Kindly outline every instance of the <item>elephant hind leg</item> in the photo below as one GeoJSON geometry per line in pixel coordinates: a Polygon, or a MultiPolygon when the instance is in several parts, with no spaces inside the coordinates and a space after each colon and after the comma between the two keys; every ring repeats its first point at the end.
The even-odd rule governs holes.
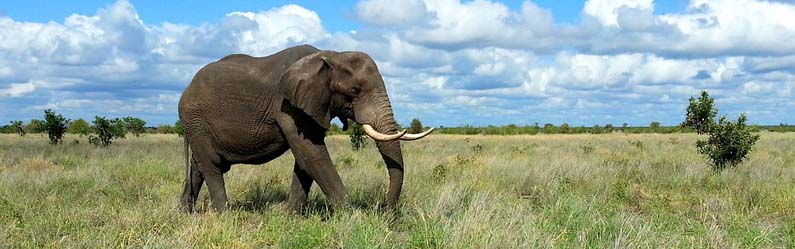
{"type": "Polygon", "coordinates": [[[298,213],[302,211],[306,204],[308,199],[308,195],[310,191],[313,181],[311,177],[306,172],[302,170],[298,163],[296,161],[294,168],[291,190],[289,194],[288,207],[291,212],[298,213]]]}
{"type": "Polygon", "coordinates": [[[181,207],[182,211],[190,213],[194,211],[195,205],[202,185],[204,181],[204,178],[201,174],[198,169],[198,162],[192,157],[190,161],[190,167],[189,165],[190,173],[186,178],[191,177],[188,179],[186,179],[184,188],[181,200],[181,207]]]}
{"type": "Polygon", "coordinates": [[[197,141],[191,144],[191,148],[193,152],[193,156],[197,164],[197,168],[207,186],[212,201],[212,205],[215,210],[220,212],[226,210],[227,201],[227,197],[223,175],[229,169],[229,165],[223,163],[221,159],[209,142],[195,139],[189,139],[189,141],[197,141]]]}

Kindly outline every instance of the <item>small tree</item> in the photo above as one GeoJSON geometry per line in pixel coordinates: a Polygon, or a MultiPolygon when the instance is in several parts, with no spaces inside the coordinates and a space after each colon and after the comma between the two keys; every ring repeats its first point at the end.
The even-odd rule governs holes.
{"type": "Polygon", "coordinates": [[[662,123],[658,122],[655,121],[650,123],[650,128],[652,132],[656,131],[660,128],[661,124],[662,123]]]}
{"type": "Polygon", "coordinates": [[[714,99],[710,98],[706,91],[702,91],[701,96],[697,99],[691,97],[689,106],[687,108],[686,120],[682,124],[682,126],[691,128],[699,134],[707,134],[709,138],[705,141],[701,140],[697,140],[697,148],[700,153],[710,158],[712,162],[713,169],[717,170],[721,170],[727,167],[733,167],[740,163],[747,155],[751,151],[753,146],[760,136],[756,134],[751,134],[750,128],[746,126],[747,117],[742,113],[738,118],[736,122],[727,121],[725,116],[720,118],[716,124],[715,117],[717,114],[717,109],[713,108],[714,99]]]}
{"type": "Polygon", "coordinates": [[[140,135],[141,134],[146,132],[146,127],[145,129],[146,122],[143,120],[139,118],[131,117],[124,117],[123,120],[125,127],[129,132],[133,133],[134,136],[139,137],[140,135]]]}
{"type": "Polygon", "coordinates": [[[566,134],[570,132],[570,125],[568,123],[564,123],[562,124],[561,124],[559,128],[560,128],[560,132],[566,134]]]}
{"type": "Polygon", "coordinates": [[[158,125],[156,129],[156,132],[162,134],[171,134],[175,133],[174,131],[174,127],[170,125],[158,125]]]}
{"type": "Polygon", "coordinates": [[[26,132],[23,125],[23,121],[19,120],[15,121],[11,121],[10,124],[11,128],[15,130],[16,133],[23,137],[26,135],[26,132]]]}
{"type": "Polygon", "coordinates": [[[366,145],[365,134],[365,133],[362,128],[358,123],[354,122],[350,122],[349,136],[353,150],[358,150],[362,148],[366,145]]]}
{"type": "Polygon", "coordinates": [[[50,143],[54,145],[59,143],[62,141],[67,128],[68,120],[61,115],[49,109],[44,110],[45,116],[45,120],[43,124],[43,129],[47,132],[50,143]]]}
{"type": "Polygon", "coordinates": [[[615,127],[611,124],[606,124],[604,127],[605,132],[609,133],[613,132],[614,128],[615,127]]]}
{"type": "Polygon", "coordinates": [[[558,132],[556,127],[553,124],[549,123],[545,123],[543,127],[543,133],[548,134],[554,134],[558,132]]]}
{"type": "Polygon", "coordinates": [[[37,119],[31,119],[29,123],[25,126],[25,129],[27,133],[41,133],[45,131],[44,128],[44,121],[37,119]]]}
{"type": "Polygon", "coordinates": [[[689,100],[689,105],[686,110],[686,118],[681,126],[691,128],[697,132],[697,134],[705,134],[709,133],[715,124],[714,120],[717,114],[717,109],[713,108],[714,100],[708,96],[708,92],[702,90],[701,95],[698,99],[691,97],[689,100]]]}
{"type": "Polygon", "coordinates": [[[182,125],[181,120],[177,120],[175,123],[174,128],[173,126],[174,133],[178,134],[179,137],[182,137],[184,133],[184,130],[182,125]]]}
{"type": "Polygon", "coordinates": [[[114,139],[125,138],[126,134],[124,123],[121,119],[117,119],[109,120],[104,117],[96,116],[95,117],[92,128],[96,135],[89,135],[89,143],[102,147],[105,147],[110,145],[114,139]]]}
{"type": "Polygon", "coordinates": [[[82,119],[78,119],[71,122],[70,123],[67,132],[73,134],[78,134],[81,136],[87,136],[91,132],[91,128],[88,122],[82,119]]]}
{"type": "Polygon", "coordinates": [[[341,128],[337,124],[333,123],[331,123],[328,130],[327,130],[326,134],[328,135],[332,135],[341,134],[342,132],[341,128]]]}
{"type": "Polygon", "coordinates": [[[415,118],[411,121],[409,129],[409,133],[413,133],[415,134],[420,133],[423,131],[423,127],[421,122],[419,119],[415,118]]]}

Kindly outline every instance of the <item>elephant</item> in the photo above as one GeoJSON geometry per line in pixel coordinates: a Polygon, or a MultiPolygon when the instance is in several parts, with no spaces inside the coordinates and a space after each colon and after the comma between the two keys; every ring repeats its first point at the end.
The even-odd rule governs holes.
{"type": "Polygon", "coordinates": [[[295,160],[287,206],[292,211],[299,212],[305,207],[311,186],[315,181],[335,209],[346,205],[346,190],[333,164],[324,141],[331,119],[338,118],[343,124],[343,130],[348,129],[348,119],[360,124],[367,135],[373,138],[385,164],[389,177],[386,209],[395,210],[401,193],[404,175],[404,164],[400,141],[416,140],[427,136],[433,129],[417,134],[407,134],[405,130],[399,132],[383,79],[373,59],[365,53],[354,51],[339,52],[318,49],[308,44],[288,48],[266,57],[254,57],[242,54],[232,54],[201,68],[181,95],[178,106],[179,117],[183,125],[186,168],[184,189],[180,202],[181,210],[192,213],[202,184],[206,182],[214,211],[227,210],[227,196],[223,174],[229,171],[233,164],[264,164],[291,150],[295,160]]]}

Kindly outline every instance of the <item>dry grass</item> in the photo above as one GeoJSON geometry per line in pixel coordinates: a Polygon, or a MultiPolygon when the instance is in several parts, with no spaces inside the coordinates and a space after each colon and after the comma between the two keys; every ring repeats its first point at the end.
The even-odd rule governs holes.
{"type": "Polygon", "coordinates": [[[748,247],[795,247],[795,134],[764,133],[747,161],[738,167],[718,174],[710,170],[705,159],[695,152],[695,134],[486,136],[436,135],[420,141],[404,143],[407,175],[399,216],[381,212],[387,177],[376,149],[371,144],[362,152],[352,152],[345,136],[327,138],[331,153],[348,189],[351,208],[331,214],[327,211],[322,193],[313,187],[310,216],[288,215],[284,210],[293,162],[289,154],[263,166],[237,165],[226,176],[232,211],[220,215],[206,211],[210,200],[203,191],[197,215],[179,214],[177,208],[184,169],[181,138],[158,134],[122,140],[105,149],[90,146],[84,138],[68,137],[64,145],[50,146],[43,136],[0,135],[0,248],[83,247],[136,247],[177,248],[200,247],[249,248],[273,247],[424,248],[605,247],[704,247],[725,248],[748,247]]]}

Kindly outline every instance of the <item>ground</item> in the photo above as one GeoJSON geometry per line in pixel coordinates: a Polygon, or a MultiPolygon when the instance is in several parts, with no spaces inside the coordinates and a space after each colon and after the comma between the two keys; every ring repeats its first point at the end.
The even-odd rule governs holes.
{"type": "Polygon", "coordinates": [[[210,211],[205,186],[195,215],[178,212],[178,202],[185,170],[182,140],[175,135],[149,135],[117,141],[107,148],[96,148],[83,138],[69,135],[63,144],[51,146],[43,135],[0,135],[0,248],[84,247],[93,248],[122,247],[184,248],[198,247],[249,248],[274,247],[303,248],[434,248],[631,247],[702,247],[725,248],[752,247],[795,247],[795,133],[765,133],[744,164],[717,174],[710,169],[707,161],[695,151],[696,134],[661,134],[627,135],[621,133],[601,135],[484,136],[434,135],[422,140],[404,143],[406,182],[398,215],[382,212],[388,175],[372,142],[362,151],[352,152],[347,136],[327,137],[331,155],[349,191],[350,208],[333,213],[328,211],[322,193],[314,186],[308,216],[290,215],[285,209],[293,162],[289,153],[266,165],[237,165],[226,175],[231,211],[219,214],[210,211]]]}

